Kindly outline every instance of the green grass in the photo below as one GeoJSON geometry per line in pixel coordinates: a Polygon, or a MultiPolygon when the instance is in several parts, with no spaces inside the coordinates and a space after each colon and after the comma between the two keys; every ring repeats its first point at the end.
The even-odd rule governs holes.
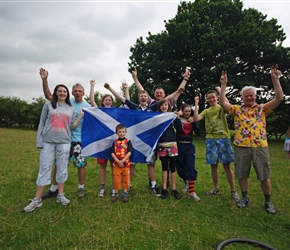
{"type": "MultiPolygon", "coordinates": [[[[203,138],[195,138],[196,151],[196,166],[199,173],[195,188],[197,193],[201,197],[201,202],[196,202],[185,196],[180,200],[176,200],[172,197],[162,200],[154,196],[148,188],[148,177],[146,165],[137,165],[129,203],[125,204],[119,202],[111,205],[109,191],[104,198],[98,198],[99,180],[99,173],[95,158],[90,158],[87,167],[87,176],[85,185],[87,196],[83,199],[77,198],[77,170],[70,164],[69,169],[69,177],[65,188],[66,196],[71,199],[71,204],[67,206],[62,206],[53,199],[45,200],[42,207],[30,213],[23,214],[22,210],[28,203],[28,199],[34,197],[36,187],[35,183],[39,165],[39,151],[35,147],[35,140],[36,132],[11,129],[0,129],[0,185],[1,189],[0,196],[0,249],[151,249],[194,249],[200,250],[215,249],[219,243],[226,239],[239,237],[253,239],[263,242],[281,250],[290,249],[290,208],[289,191],[290,161],[285,157],[282,141],[269,141],[272,171],[271,176],[273,186],[272,199],[278,214],[273,216],[267,214],[262,207],[264,198],[254,172],[252,171],[250,179],[249,196],[252,204],[247,208],[239,210],[230,198],[229,187],[222,167],[219,167],[219,186],[221,190],[221,194],[214,197],[205,197],[205,192],[212,188],[212,183],[209,166],[204,163],[205,147],[203,138]]],[[[246,245],[234,244],[224,249],[257,249],[246,245]]],[[[161,185],[161,168],[159,160],[156,165],[157,184],[161,185]]],[[[182,181],[178,178],[178,190],[183,187],[182,181]]],[[[107,171],[107,178],[110,178],[110,167],[107,171]]],[[[110,180],[107,189],[110,190],[110,180]]]]}

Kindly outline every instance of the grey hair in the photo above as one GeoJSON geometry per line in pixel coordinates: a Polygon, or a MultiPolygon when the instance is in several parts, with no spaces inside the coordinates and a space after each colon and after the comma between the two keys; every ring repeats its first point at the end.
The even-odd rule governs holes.
{"type": "Polygon", "coordinates": [[[257,92],[257,88],[252,86],[246,86],[244,87],[243,87],[241,91],[241,95],[243,95],[244,92],[248,90],[252,90],[256,96],[257,92]]]}
{"type": "Polygon", "coordinates": [[[84,92],[84,87],[79,83],[77,83],[73,85],[72,90],[73,91],[75,87],[79,87],[83,89],[84,92]]]}

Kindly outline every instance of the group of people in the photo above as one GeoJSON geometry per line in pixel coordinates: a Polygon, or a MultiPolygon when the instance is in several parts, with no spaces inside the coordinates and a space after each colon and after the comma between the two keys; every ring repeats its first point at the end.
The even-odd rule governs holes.
{"type": "MultiPolygon", "coordinates": [[[[223,71],[220,80],[221,86],[207,92],[206,99],[210,106],[199,114],[198,110],[199,98],[195,98],[194,115],[190,105],[183,105],[180,111],[176,112],[176,118],[159,139],[155,153],[147,162],[150,187],[153,193],[164,200],[168,195],[168,178],[170,174],[171,186],[171,195],[177,199],[181,198],[176,186],[176,172],[184,181],[185,185],[182,191],[187,193],[190,198],[196,201],[201,201],[195,191],[195,181],[197,177],[197,171],[195,167],[195,147],[193,143],[193,133],[199,135],[200,131],[196,122],[205,119],[206,141],[206,163],[211,165],[213,188],[205,195],[217,195],[220,191],[218,185],[218,162],[223,164],[230,187],[231,197],[240,209],[246,207],[251,203],[248,197],[248,180],[252,162],[265,197],[264,205],[266,212],[273,214],[277,213],[271,201],[271,188],[269,158],[266,130],[266,117],[283,101],[283,92],[279,81],[280,73],[276,66],[271,66],[271,74],[275,95],[273,99],[265,104],[256,104],[256,88],[249,86],[244,87],[241,92],[243,105],[231,105],[225,96],[228,81],[227,72],[223,71]],[[162,188],[161,193],[157,185],[154,166],[158,155],[162,166],[162,188]],[[226,117],[226,113],[234,117],[235,138],[232,144],[226,117]],[[235,166],[235,177],[239,180],[242,196],[241,199],[235,189],[234,176],[231,166],[232,161],[235,166]]],[[[81,154],[82,147],[81,138],[83,107],[97,106],[94,99],[94,89],[95,81],[91,79],[90,99],[91,105],[84,101],[84,87],[78,83],[74,85],[72,91],[74,99],[70,99],[67,87],[61,84],[56,86],[52,95],[48,86],[48,72],[41,68],[40,75],[45,96],[50,101],[44,105],[37,134],[37,147],[41,149],[40,158],[40,167],[36,183],[37,187],[35,198],[22,211],[29,212],[42,205],[42,200],[51,197],[56,197],[57,201],[63,205],[68,205],[71,201],[64,196],[64,184],[67,178],[67,167],[71,156],[75,165],[78,169],[78,194],[80,198],[86,195],[84,185],[86,173],[85,168],[88,159],[81,154]],[[47,192],[43,194],[44,186],[51,184],[51,175],[53,162],[55,166],[51,186],[47,192]]],[[[131,142],[126,136],[126,128],[122,123],[115,128],[118,139],[112,142],[111,155],[113,159],[97,159],[97,163],[100,164],[100,187],[99,196],[104,197],[106,189],[106,167],[109,160],[112,170],[112,192],[111,203],[116,202],[119,198],[119,190],[123,187],[122,200],[125,203],[129,201],[128,193],[131,188],[137,162],[130,162],[130,158],[133,148],[131,142]]],[[[138,104],[131,102],[127,84],[123,83],[125,97],[121,95],[107,83],[103,86],[122,102],[125,108],[148,112],[172,112],[172,108],[183,91],[190,76],[190,71],[186,68],[181,84],[175,92],[166,97],[163,88],[157,88],[154,93],[154,99],[150,97],[138,80],[136,67],[132,72],[133,79],[139,91],[138,104]]],[[[113,99],[111,95],[104,95],[101,101],[101,106],[108,108],[113,107],[113,99]]]]}

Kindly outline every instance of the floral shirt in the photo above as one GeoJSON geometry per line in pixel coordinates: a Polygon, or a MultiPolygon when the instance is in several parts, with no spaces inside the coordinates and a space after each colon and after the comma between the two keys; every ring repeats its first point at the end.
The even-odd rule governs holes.
{"type": "Polygon", "coordinates": [[[237,146],[244,147],[267,147],[268,145],[266,131],[266,118],[272,111],[268,104],[263,104],[259,105],[257,104],[252,107],[248,108],[243,105],[242,106],[238,105],[231,105],[231,110],[230,108],[229,114],[234,118],[234,122],[235,136],[233,144],[237,146]]]}

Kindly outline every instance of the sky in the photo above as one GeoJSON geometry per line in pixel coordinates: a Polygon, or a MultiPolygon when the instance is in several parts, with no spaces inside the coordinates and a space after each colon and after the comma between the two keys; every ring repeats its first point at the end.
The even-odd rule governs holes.
{"type": "MultiPolygon", "coordinates": [[[[77,81],[85,87],[85,94],[89,95],[90,79],[96,79],[95,89],[102,93],[108,93],[103,86],[106,81],[114,88],[119,91],[122,79],[132,84],[132,78],[128,70],[128,65],[130,53],[130,47],[135,45],[137,37],[147,38],[149,32],[156,34],[165,29],[164,22],[174,18],[177,12],[177,7],[180,1],[143,1],[139,0],[131,1],[72,1],[44,0],[40,1],[10,0],[0,2],[0,96],[19,98],[28,102],[32,102],[34,98],[43,96],[41,81],[39,74],[39,68],[45,68],[49,73],[48,81],[51,91],[58,84],[62,83],[67,85],[70,90],[77,81]]],[[[275,18],[283,28],[288,39],[282,45],[290,48],[290,23],[288,19],[290,5],[290,1],[248,1],[244,0],[244,8],[254,8],[267,15],[268,19],[275,18]]]]}

